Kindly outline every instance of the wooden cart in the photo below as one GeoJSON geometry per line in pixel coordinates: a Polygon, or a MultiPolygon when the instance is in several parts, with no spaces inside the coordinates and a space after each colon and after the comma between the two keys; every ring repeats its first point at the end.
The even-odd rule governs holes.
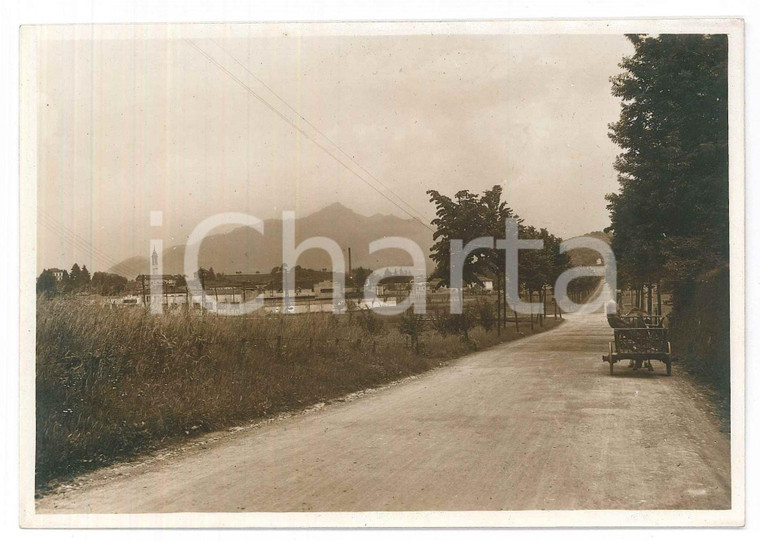
{"type": "Polygon", "coordinates": [[[614,341],[609,343],[609,356],[603,356],[603,361],[609,363],[610,372],[612,376],[615,363],[622,360],[631,360],[635,362],[637,367],[641,367],[645,361],[658,360],[665,363],[667,375],[671,375],[672,352],[667,329],[656,327],[647,327],[645,328],[618,328],[614,330],[614,341]]]}
{"type": "Polygon", "coordinates": [[[628,323],[628,326],[633,327],[659,328],[663,327],[664,316],[655,315],[644,315],[628,316],[619,316],[620,319],[628,323]]]}

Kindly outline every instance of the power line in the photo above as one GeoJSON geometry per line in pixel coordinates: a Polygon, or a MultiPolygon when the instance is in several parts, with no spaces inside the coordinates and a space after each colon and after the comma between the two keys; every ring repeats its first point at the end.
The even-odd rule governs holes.
{"type": "MultiPolygon", "coordinates": [[[[418,222],[431,231],[436,231],[417,216],[408,211],[375,186],[369,182],[350,167],[342,160],[332,152],[313,138],[295,123],[258,94],[248,85],[193,42],[189,39],[185,39],[186,42],[201,53],[207,60],[216,66],[230,77],[265,106],[318,147],[340,164],[347,170],[400,210],[418,222]]],[[[393,192],[383,185],[388,191],[393,192]]],[[[329,140],[323,133],[322,135],[329,140]]],[[[345,154],[345,151],[339,150],[345,154]]]]}
{"type": "MultiPolygon", "coordinates": [[[[268,90],[283,104],[333,146],[353,164],[388,192],[392,194],[412,211],[406,209],[363,177],[327,148],[321,144],[275,107],[259,95],[249,86],[191,40],[184,40],[197,50],[210,62],[219,68],[259,101],[293,128],[303,135],[352,174],[407,215],[431,231],[435,230],[420,218],[423,214],[405,201],[378,178],[360,164],[328,136],[295,109],[263,81],[254,74],[243,64],[214,40],[212,42],[252,77],[268,90]]],[[[73,244],[75,248],[85,251],[93,258],[109,267],[115,267],[118,263],[104,252],[96,248],[87,240],[81,237],[66,226],[40,209],[39,217],[43,219],[41,223],[58,234],[63,235],[64,239],[73,244]]]]}
{"type": "Polygon", "coordinates": [[[48,221],[48,227],[52,227],[57,228],[59,232],[69,235],[73,240],[77,240],[80,244],[85,246],[88,251],[99,256],[105,260],[114,261],[109,255],[91,244],[89,240],[83,238],[52,216],[41,210],[39,212],[39,217],[40,217],[48,221]]]}
{"type": "Polygon", "coordinates": [[[99,255],[93,252],[91,248],[87,246],[77,239],[73,237],[67,232],[52,224],[43,220],[40,220],[40,224],[45,226],[53,232],[61,237],[64,242],[71,244],[75,248],[87,252],[88,257],[101,259],[99,255]]]}
{"type": "Polygon", "coordinates": [[[63,236],[64,240],[70,243],[76,248],[86,252],[91,257],[99,263],[107,267],[112,267],[116,265],[116,261],[111,258],[97,249],[88,242],[80,237],[75,233],[62,224],[58,223],[55,219],[41,212],[39,217],[43,219],[38,222],[47,227],[55,233],[63,236]]]}
{"type": "Polygon", "coordinates": [[[324,146],[315,140],[295,123],[258,94],[243,81],[222,65],[215,59],[198,46],[193,41],[186,39],[185,41],[201,53],[206,59],[232,78],[236,82],[264,105],[292,127],[303,135],[339,163],[346,169],[403,212],[432,231],[434,231],[417,216],[411,213],[370,183],[324,146]]]}
{"type": "Polygon", "coordinates": [[[98,264],[102,265],[107,268],[113,266],[113,263],[102,259],[99,255],[92,253],[91,249],[81,243],[75,239],[68,237],[67,234],[56,229],[48,223],[42,223],[52,229],[55,233],[63,235],[63,240],[68,243],[72,244],[74,248],[87,252],[87,254],[92,260],[98,264]]]}
{"type": "Polygon", "coordinates": [[[361,165],[350,154],[345,151],[327,135],[321,130],[307,119],[303,115],[280,96],[268,85],[263,80],[258,77],[231,53],[224,48],[215,40],[211,39],[210,41],[264,87],[282,103],[315,131],[323,137],[339,151],[344,156],[352,163],[386,190],[392,194],[403,204],[414,212],[417,220],[425,214],[412,206],[385,184],[376,176],[361,165]]]}

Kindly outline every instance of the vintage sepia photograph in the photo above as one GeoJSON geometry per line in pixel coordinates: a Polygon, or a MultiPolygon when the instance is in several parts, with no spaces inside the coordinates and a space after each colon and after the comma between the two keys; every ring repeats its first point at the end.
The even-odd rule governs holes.
{"type": "Polygon", "coordinates": [[[32,527],[561,526],[740,526],[744,524],[744,28],[741,19],[644,20],[32,25],[21,27],[21,523],[32,527]]]}

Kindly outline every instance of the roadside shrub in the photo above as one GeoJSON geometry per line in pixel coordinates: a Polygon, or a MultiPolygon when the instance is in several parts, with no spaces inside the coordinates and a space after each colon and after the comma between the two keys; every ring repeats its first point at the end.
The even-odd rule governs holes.
{"type": "Polygon", "coordinates": [[[363,309],[358,312],[358,316],[355,320],[356,324],[364,331],[371,336],[380,336],[386,334],[387,332],[383,319],[370,309],[363,309]]]}
{"type": "Polygon", "coordinates": [[[461,335],[465,341],[469,340],[469,334],[471,329],[475,326],[476,320],[475,314],[472,308],[466,307],[461,314],[451,314],[441,311],[437,311],[433,312],[432,322],[436,331],[443,337],[455,335],[461,335]]]}
{"type": "Polygon", "coordinates": [[[461,314],[454,315],[458,331],[466,342],[470,340],[469,332],[476,324],[476,312],[471,308],[466,307],[461,314]]]}
{"type": "Polygon", "coordinates": [[[412,307],[404,313],[399,321],[399,332],[403,335],[407,336],[416,352],[419,352],[419,338],[425,328],[424,316],[414,313],[412,307]]]}
{"type": "Polygon", "coordinates": [[[431,314],[431,323],[436,332],[443,337],[456,334],[456,328],[454,324],[454,320],[448,312],[440,309],[436,309],[431,314]]]}
{"type": "Polygon", "coordinates": [[[494,303],[491,302],[483,298],[479,298],[475,304],[475,310],[479,324],[488,332],[492,330],[496,323],[494,303]]]}

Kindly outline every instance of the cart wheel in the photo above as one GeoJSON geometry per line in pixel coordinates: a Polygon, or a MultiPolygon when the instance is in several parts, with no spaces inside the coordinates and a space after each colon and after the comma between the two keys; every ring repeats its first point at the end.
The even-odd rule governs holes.
{"type": "Polygon", "coordinates": [[[671,372],[672,356],[671,345],[669,341],[668,343],[668,355],[666,363],[666,372],[668,376],[671,376],[671,372]]]}
{"type": "Polygon", "coordinates": [[[612,358],[613,349],[612,342],[610,342],[609,345],[609,355],[608,359],[609,361],[609,365],[610,375],[613,375],[614,369],[613,356],[612,358]]]}

